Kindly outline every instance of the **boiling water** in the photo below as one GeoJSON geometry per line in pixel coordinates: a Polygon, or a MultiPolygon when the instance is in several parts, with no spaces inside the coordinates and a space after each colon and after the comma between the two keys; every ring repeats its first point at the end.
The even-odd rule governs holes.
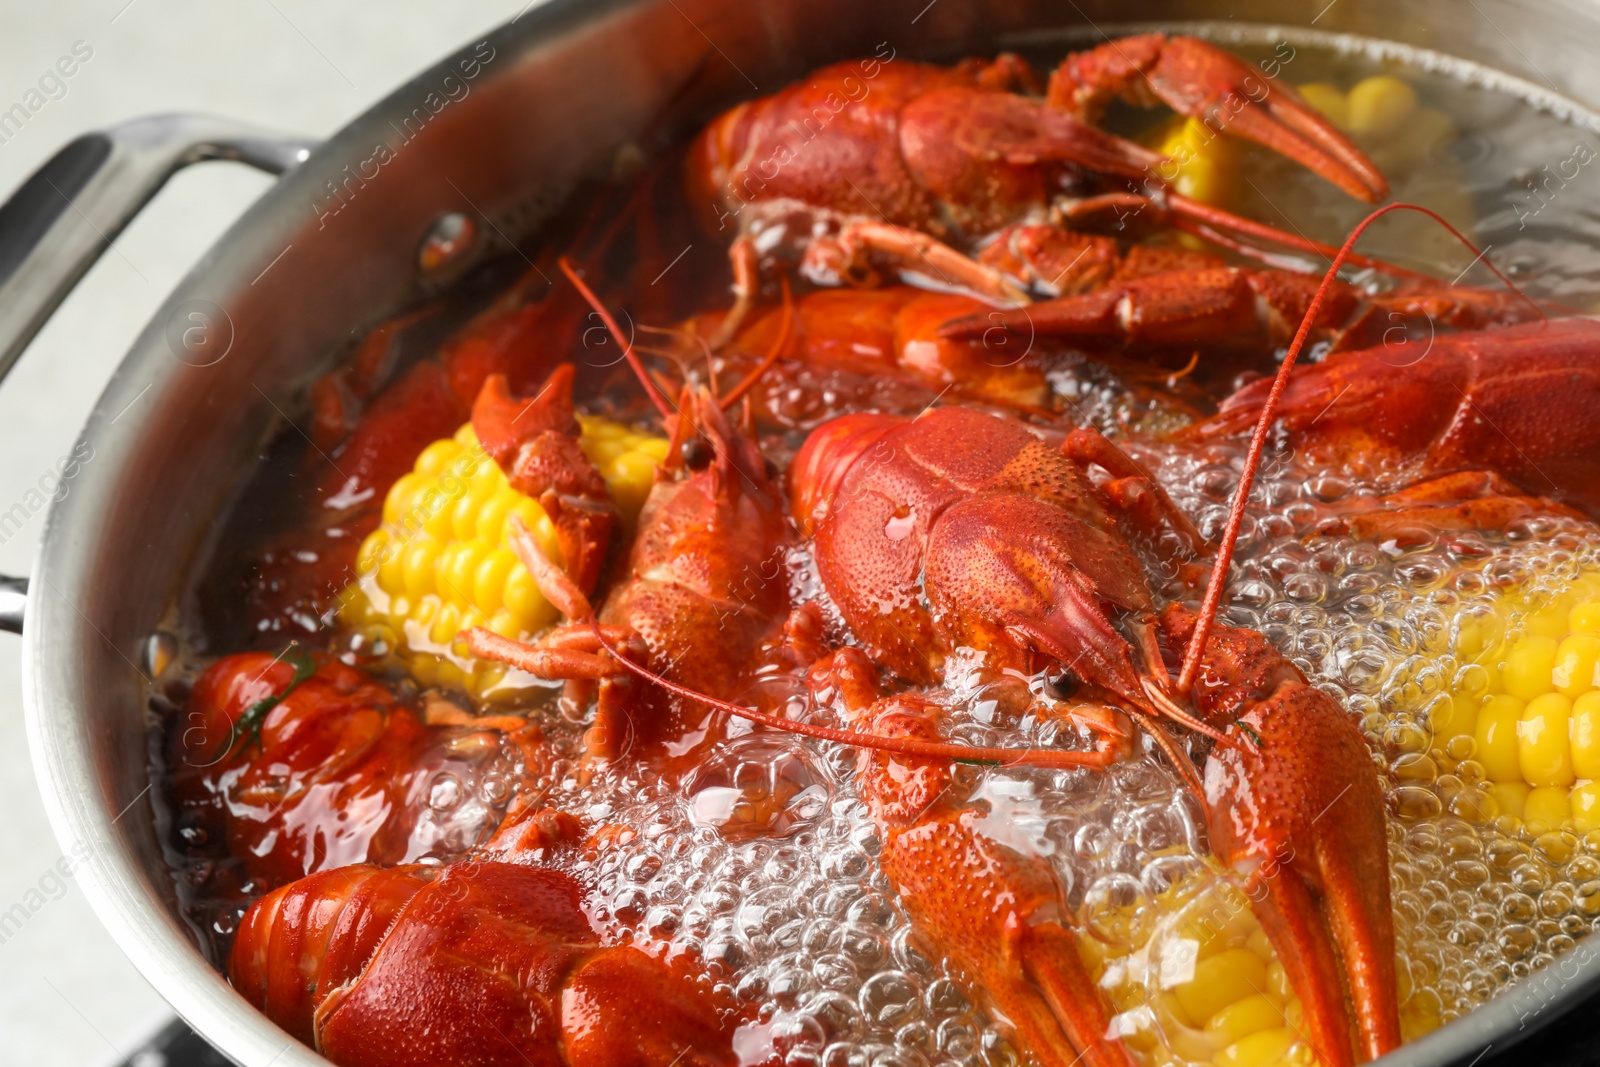
{"type": "MultiPolygon", "coordinates": [[[[1467,669],[1458,619],[1516,584],[1530,607],[1600,562],[1600,545],[1562,524],[1538,520],[1495,537],[1458,537],[1398,552],[1340,537],[1303,538],[1304,522],[1318,506],[1376,492],[1377,488],[1271,456],[1252,496],[1224,621],[1260,630],[1359,719],[1376,752],[1394,813],[1388,826],[1398,945],[1408,1016],[1446,1023],[1549,962],[1600,920],[1600,843],[1564,830],[1533,836],[1515,820],[1497,816],[1481,768],[1461,745],[1435,760],[1432,717],[1467,669]]],[[[582,783],[568,758],[528,783],[552,806],[638,831],[627,847],[600,852],[581,873],[595,886],[594,913],[620,939],[639,937],[699,956],[712,983],[761,1006],[760,1024],[741,1032],[741,1056],[754,1061],[775,1041],[792,1048],[791,1062],[853,1067],[1014,1062],[1016,1056],[945,965],[922,954],[877,861],[880,841],[855,785],[856,753],[833,745],[753,733],[735,723],[734,738],[680,790],[629,777],[624,766],[582,783]]],[[[1590,119],[1468,65],[1343,39],[1292,38],[1286,64],[1271,33],[1224,42],[1261,61],[1278,56],[1287,80],[1350,83],[1377,71],[1400,72],[1453,128],[1424,154],[1397,154],[1385,165],[1397,197],[1435,206],[1491,247],[1487,256],[1537,293],[1587,309],[1600,295],[1600,221],[1586,206],[1599,166],[1541,185],[1581,144],[1600,152],[1590,119]]],[[[1115,945],[1142,916],[1159,914],[1166,890],[1209,869],[1200,807],[1162,757],[1145,752],[1102,773],[958,768],[957,781],[994,837],[1051,865],[1070,905],[1091,917],[1082,935],[1115,945]],[[1095,916],[1125,917],[1104,927],[1095,916]]],[[[426,860],[445,862],[493,830],[524,767],[482,732],[465,732],[427,789],[426,860]]],[[[1244,213],[1335,243],[1365,209],[1270,155],[1246,148],[1244,213]]],[[[979,745],[1082,745],[1087,742],[1047,716],[1005,714],[998,694],[958,661],[940,692],[949,736],[979,745]]],[[[1186,451],[1124,438],[1210,538],[1219,535],[1243,462],[1237,443],[1186,451]]],[[[1059,372],[1053,383],[1082,419],[1114,435],[1165,416],[1132,406],[1114,378],[1091,366],[1059,372]]],[[[1452,278],[1473,256],[1413,221],[1390,220],[1365,250],[1452,278]]],[[[192,915],[224,945],[243,899],[195,903],[192,915]]],[[[832,722],[835,709],[814,707],[796,684],[764,696],[794,715],[832,722]]],[[[1156,586],[1183,598],[1163,548],[1144,545],[1156,586]]],[[[815,574],[802,548],[795,560],[799,592],[817,595],[815,574]]],[[[575,755],[579,722],[552,726],[551,739],[575,755]]],[[[1030,680],[1042,697],[1050,679],[1030,680]]]]}
{"type": "MultiPolygon", "coordinates": [[[[1490,612],[1504,618],[1508,640],[1520,633],[1530,615],[1600,565],[1600,547],[1589,528],[1570,521],[1536,517],[1497,535],[1455,535],[1403,550],[1337,537],[1287,537],[1291,523],[1323,505],[1373,490],[1290,463],[1258,483],[1241,540],[1241,558],[1229,586],[1227,622],[1263,631],[1315,683],[1336,696],[1360,721],[1379,758],[1390,799],[1390,859],[1400,968],[1409,975],[1413,1014],[1448,1022],[1549,962],[1600,922],[1600,837],[1563,830],[1533,834],[1516,819],[1500,816],[1471,743],[1443,745],[1433,735],[1454,691],[1472,691],[1476,679],[1466,621],[1490,612]]],[[[1240,460],[1231,450],[1148,456],[1205,533],[1214,535],[1225,519],[1240,460]]]]}

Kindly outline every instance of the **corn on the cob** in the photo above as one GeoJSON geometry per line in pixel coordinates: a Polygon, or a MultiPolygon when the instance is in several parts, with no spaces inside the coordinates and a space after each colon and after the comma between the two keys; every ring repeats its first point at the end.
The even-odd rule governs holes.
{"type": "Polygon", "coordinates": [[[1177,192],[1192,199],[1226,208],[1236,200],[1239,187],[1238,148],[1236,142],[1214,130],[1197,118],[1178,116],[1160,126],[1150,143],[1171,161],[1158,166],[1159,175],[1177,192]]]}
{"type": "Polygon", "coordinates": [[[1434,748],[1464,750],[1462,739],[1471,739],[1471,757],[1482,766],[1501,814],[1518,818],[1535,834],[1569,827],[1582,834],[1600,828],[1600,575],[1589,575],[1523,618],[1520,632],[1507,639],[1500,634],[1507,618],[1524,607],[1518,593],[1501,597],[1502,616],[1463,620],[1459,644],[1461,654],[1482,669],[1463,673],[1447,707],[1433,720],[1434,748]]]}
{"type": "Polygon", "coordinates": [[[1366,150],[1380,169],[1385,171],[1415,162],[1455,136],[1454,122],[1444,112],[1421,103],[1415,89],[1406,81],[1391,75],[1374,75],[1359,81],[1346,92],[1327,82],[1310,83],[1299,86],[1300,94],[1335,125],[1350,135],[1366,150]]]}
{"type": "MultiPolygon", "coordinates": [[[[1244,894],[1210,867],[1181,879],[1152,902],[1147,901],[1138,909],[1106,904],[1085,914],[1079,950],[1115,1012],[1113,1026],[1139,1062],[1152,1067],[1178,1063],[1208,1063],[1220,1067],[1269,1067],[1280,1064],[1310,1067],[1317,1062],[1314,1049],[1302,1033],[1302,1005],[1289,986],[1286,972],[1244,894]]],[[[1420,1016],[1411,1003],[1406,973],[1401,974],[1402,1023],[1408,1040],[1435,1027],[1439,1020],[1420,1016]]]]}
{"type": "Polygon", "coordinates": [[[1289,989],[1283,968],[1242,893],[1232,889],[1211,869],[1181,880],[1135,916],[1125,907],[1110,906],[1085,916],[1086,934],[1080,938],[1081,951],[1116,1013],[1113,1025],[1138,1060],[1153,1067],[1175,1062],[1210,1063],[1220,1067],[1261,1067],[1281,1063],[1311,1065],[1315,1057],[1299,1032],[1302,1007],[1289,989]],[[1097,931],[1115,931],[1110,938],[1094,936],[1097,931]]]}
{"type": "MultiPolygon", "coordinates": [[[[461,631],[481,625],[510,638],[525,639],[557,620],[556,616],[508,545],[508,519],[517,515],[553,561],[564,563],[551,521],[538,502],[514,490],[501,469],[483,449],[467,423],[452,437],[433,442],[418,456],[413,470],[396,481],[384,499],[383,522],[360,547],[357,578],[346,590],[340,618],[403,657],[408,670],[423,685],[454,685],[483,700],[499,692],[507,672],[503,665],[476,662],[457,641],[461,631]]],[[[580,446],[603,476],[625,524],[631,527],[652,485],[657,464],[666,457],[667,441],[599,417],[580,415],[580,446]]]]}

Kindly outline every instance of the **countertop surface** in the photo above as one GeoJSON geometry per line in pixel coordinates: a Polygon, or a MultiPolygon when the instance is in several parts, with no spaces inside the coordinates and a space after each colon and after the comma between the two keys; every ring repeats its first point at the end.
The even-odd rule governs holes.
{"type": "MultiPolygon", "coordinates": [[[[20,104],[29,115],[19,128],[0,126],[0,192],[8,194],[51,154],[76,135],[140,114],[167,111],[205,111],[311,136],[328,136],[417,70],[520,12],[527,0],[443,3],[393,0],[381,5],[343,0],[52,0],[49,4],[4,0],[0,41],[0,114],[20,104]],[[56,73],[60,58],[72,56],[70,78],[56,73]]],[[[91,911],[78,887],[53,870],[62,854],[47,823],[27,751],[20,694],[20,640],[0,635],[0,874],[0,951],[0,1064],[88,1065],[123,1060],[165,1015],[165,1005],[120,953],[91,911]]],[[[27,351],[0,389],[0,514],[27,500],[72,445],[106,379],[139,330],[187,269],[272,180],[240,166],[213,162],[181,173],[108,250],[27,351]]],[[[43,521],[42,511],[20,527],[0,530],[0,573],[25,574],[30,569],[43,521]]]]}

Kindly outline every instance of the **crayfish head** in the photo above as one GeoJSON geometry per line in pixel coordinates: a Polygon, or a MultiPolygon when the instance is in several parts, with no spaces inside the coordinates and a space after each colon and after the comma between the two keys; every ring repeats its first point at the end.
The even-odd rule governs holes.
{"type": "Polygon", "coordinates": [[[742,480],[747,487],[765,495],[774,492],[771,471],[752,434],[733,426],[715,399],[705,390],[685,385],[680,394],[677,413],[668,421],[670,440],[668,455],[660,470],[672,477],[692,476],[707,473],[720,484],[731,485],[742,480]]]}
{"type": "MultiPolygon", "coordinates": [[[[791,513],[803,537],[809,537],[825,522],[845,476],[860,460],[881,448],[886,435],[908,421],[904,417],[874,413],[857,413],[834,419],[811,433],[790,467],[791,513]]],[[[892,451],[882,458],[889,459],[892,451]]]]}

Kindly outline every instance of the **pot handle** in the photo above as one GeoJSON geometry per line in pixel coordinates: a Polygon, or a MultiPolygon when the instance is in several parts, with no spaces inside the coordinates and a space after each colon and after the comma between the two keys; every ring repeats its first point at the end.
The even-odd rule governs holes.
{"type": "Polygon", "coordinates": [[[305,160],[316,141],[280,136],[254,127],[206,115],[180,113],[141,117],[74,139],[24,182],[0,208],[0,379],[6,374],[46,320],[120,232],[175,172],[191,164],[209,160],[237,160],[276,175],[305,160]]]}
{"type": "MultiPolygon", "coordinates": [[[[74,139],[28,178],[0,208],[0,378],[4,377],[56,308],[122,230],[175,172],[194,163],[212,160],[234,160],[279,175],[305,160],[317,141],[280,135],[249,125],[206,115],[177,113],[136,118],[74,139]]],[[[27,579],[0,577],[0,630],[20,633],[27,579]]]]}

